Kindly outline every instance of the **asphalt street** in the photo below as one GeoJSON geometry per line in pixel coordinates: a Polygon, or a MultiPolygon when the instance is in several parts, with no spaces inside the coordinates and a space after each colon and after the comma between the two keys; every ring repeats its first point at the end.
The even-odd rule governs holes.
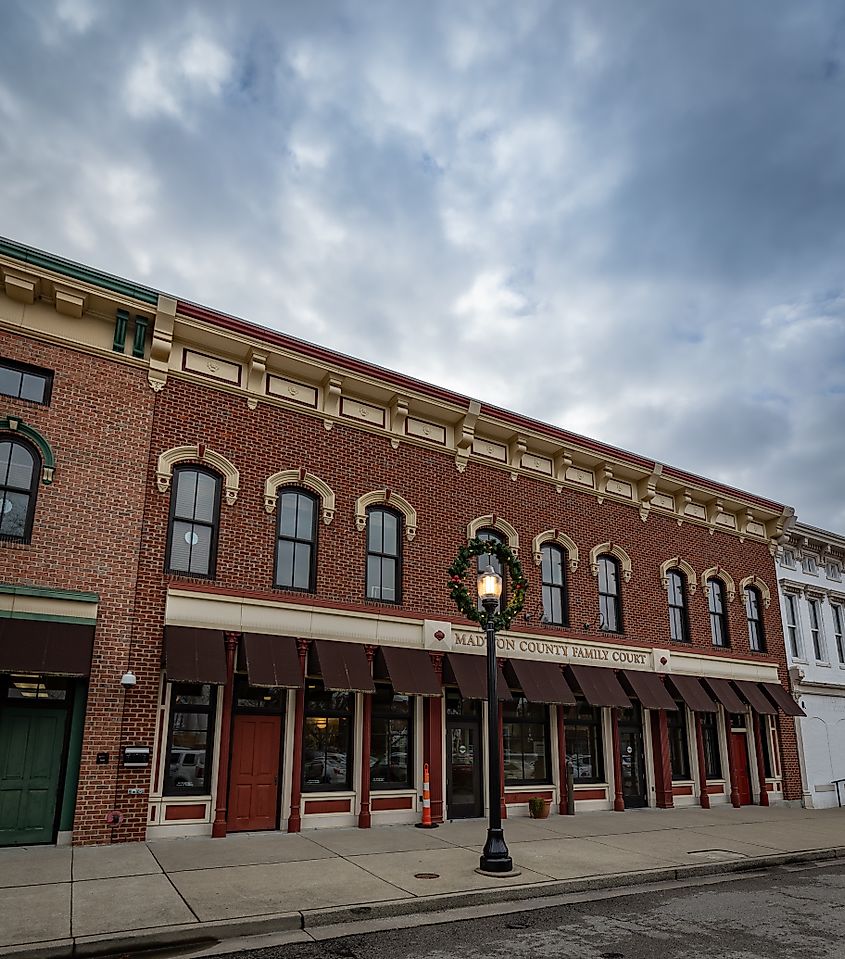
{"type": "Polygon", "coordinates": [[[300,943],[236,953],[239,959],[448,959],[522,959],[685,959],[843,959],[845,955],[845,863],[831,865],[784,867],[729,881],[631,894],[468,921],[428,925],[311,943],[300,943]]]}

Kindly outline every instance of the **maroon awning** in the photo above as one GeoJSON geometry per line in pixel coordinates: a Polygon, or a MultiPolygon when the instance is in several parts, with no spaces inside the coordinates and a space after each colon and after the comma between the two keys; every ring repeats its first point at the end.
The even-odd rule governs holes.
{"type": "Polygon", "coordinates": [[[227,677],[226,658],[223,635],[222,631],[190,627],[169,626],[165,628],[164,645],[164,658],[167,677],[170,682],[183,682],[224,685],[227,677]]]}
{"type": "MultiPolygon", "coordinates": [[[[446,661],[452,676],[460,691],[462,698],[487,700],[487,665],[486,656],[448,653],[446,657],[446,661]]],[[[513,699],[502,671],[501,667],[497,667],[498,672],[497,683],[497,699],[505,701],[513,699]]]]}
{"type": "Polygon", "coordinates": [[[754,712],[763,715],[777,715],[777,708],[761,690],[755,682],[735,680],[733,682],[740,694],[751,707],[754,712]]]}
{"type": "Polygon", "coordinates": [[[649,709],[677,710],[677,705],[674,699],[669,693],[657,674],[648,672],[629,670],[622,670],[623,676],[631,686],[642,706],[649,709]]]}
{"type": "Polygon", "coordinates": [[[260,687],[285,688],[299,688],[303,686],[303,677],[295,637],[248,633],[243,635],[248,678],[250,685],[260,687]]]}
{"type": "Polygon", "coordinates": [[[95,626],[92,624],[77,624],[39,620],[13,619],[0,619],[0,672],[14,672],[75,677],[89,676],[95,626]]]}
{"type": "Polygon", "coordinates": [[[760,683],[759,685],[772,701],[777,706],[788,716],[794,716],[805,717],[806,713],[796,702],[790,694],[778,683],[760,683]]]}
{"type": "Polygon", "coordinates": [[[520,688],[528,701],[536,703],[575,705],[576,699],[558,665],[519,659],[509,659],[506,664],[506,673],[512,673],[514,684],[520,688]]]}
{"type": "Polygon", "coordinates": [[[690,676],[671,674],[666,678],[690,709],[695,712],[717,712],[717,706],[703,686],[698,678],[690,676]]]}
{"type": "Polygon", "coordinates": [[[395,692],[406,695],[437,696],[441,695],[441,685],[428,653],[422,649],[394,647],[378,647],[376,667],[381,675],[383,671],[389,679],[395,692]]]}
{"type": "Polygon", "coordinates": [[[745,712],[745,704],[741,701],[728,681],[724,679],[705,677],[704,681],[715,697],[722,705],[728,713],[741,713],[745,712]]]}
{"type": "Polygon", "coordinates": [[[631,702],[613,671],[609,669],[576,665],[567,666],[567,678],[572,678],[579,687],[588,703],[593,706],[601,706],[630,708],[631,702]]]}
{"type": "Polygon", "coordinates": [[[325,689],[340,691],[357,691],[375,693],[375,686],[363,644],[322,640],[315,640],[312,647],[317,660],[325,689]]]}

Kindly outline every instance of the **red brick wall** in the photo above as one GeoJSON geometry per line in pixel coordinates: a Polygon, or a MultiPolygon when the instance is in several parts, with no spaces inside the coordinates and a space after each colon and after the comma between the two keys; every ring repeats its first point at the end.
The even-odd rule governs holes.
{"type": "Polygon", "coordinates": [[[0,355],[55,370],[50,407],[0,396],[0,410],[17,414],[46,438],[55,453],[56,465],[52,486],[40,485],[31,544],[0,543],[0,582],[96,592],[100,598],[83,745],[74,839],[79,842],[108,842],[112,832],[105,824],[106,812],[120,805],[122,797],[116,792],[123,693],[119,680],[128,663],[144,494],[144,479],[152,418],[153,396],[142,369],[0,331],[0,355]],[[110,765],[95,765],[96,752],[110,752],[110,765]]]}

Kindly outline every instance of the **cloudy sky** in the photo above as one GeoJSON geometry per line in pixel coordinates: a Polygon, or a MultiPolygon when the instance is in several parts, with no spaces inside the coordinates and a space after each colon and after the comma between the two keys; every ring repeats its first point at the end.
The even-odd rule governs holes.
{"type": "Polygon", "coordinates": [[[21,241],[793,505],[806,522],[845,532],[845,8],[839,0],[605,0],[390,2],[4,0],[0,33],[0,233],[21,241]]]}

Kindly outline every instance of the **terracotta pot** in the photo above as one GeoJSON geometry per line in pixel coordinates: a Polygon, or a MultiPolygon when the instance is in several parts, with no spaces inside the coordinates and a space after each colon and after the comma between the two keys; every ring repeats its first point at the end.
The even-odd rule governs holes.
{"type": "Polygon", "coordinates": [[[547,799],[543,799],[543,805],[541,810],[534,811],[529,804],[529,813],[531,817],[537,819],[545,819],[549,816],[551,805],[551,801],[547,799]]]}

